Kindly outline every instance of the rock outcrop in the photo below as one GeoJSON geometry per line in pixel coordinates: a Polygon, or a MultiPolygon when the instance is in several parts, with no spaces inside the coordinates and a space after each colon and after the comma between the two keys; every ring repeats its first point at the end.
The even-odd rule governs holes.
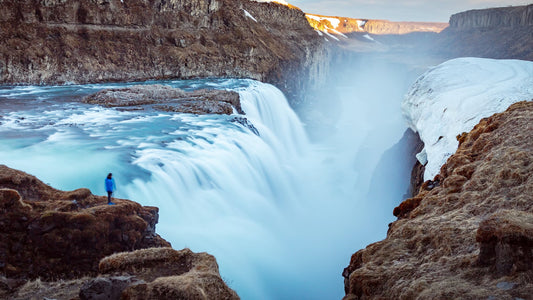
{"type": "Polygon", "coordinates": [[[0,84],[26,84],[77,83],[142,80],[146,79],[226,77],[251,78],[274,84],[284,91],[293,102],[297,102],[302,88],[314,86],[322,67],[327,66],[327,49],[308,24],[301,10],[274,3],[261,3],[245,0],[194,0],[150,1],[144,0],[62,1],[3,0],[0,15],[0,54],[0,84]]]}
{"type": "Polygon", "coordinates": [[[70,192],[63,192],[46,185],[31,175],[0,165],[0,234],[2,242],[0,246],[0,270],[2,275],[8,278],[29,279],[41,278],[47,280],[61,278],[65,279],[97,274],[99,259],[114,253],[152,247],[167,247],[171,245],[155,233],[155,225],[158,220],[158,207],[144,207],[132,201],[116,199],[117,205],[108,207],[106,197],[95,196],[87,189],[80,189],[70,192]]]}
{"type": "Polygon", "coordinates": [[[115,295],[120,296],[124,299],[239,299],[238,295],[226,285],[220,276],[217,263],[214,257],[206,253],[194,253],[188,249],[177,251],[170,248],[152,248],[117,254],[104,258],[99,264],[100,276],[87,282],[80,290],[80,299],[95,299],[94,295],[115,295]]]}
{"type": "Polygon", "coordinates": [[[455,298],[472,299],[529,299],[533,291],[532,275],[533,229],[533,129],[533,102],[520,102],[514,104],[506,111],[484,119],[470,132],[457,136],[460,144],[455,154],[449,158],[434,181],[425,182],[416,196],[406,200],[393,213],[400,218],[389,225],[389,231],[385,240],[372,244],[352,256],[349,266],[344,270],[346,299],[451,299],[455,298]]]}
{"type": "Polygon", "coordinates": [[[80,189],[70,192],[59,191],[43,183],[34,176],[0,165],[0,265],[0,297],[11,299],[193,299],[239,299],[238,295],[226,285],[220,276],[215,258],[207,253],[194,253],[188,249],[177,251],[170,248],[170,244],[155,233],[155,226],[158,220],[158,208],[142,206],[129,200],[115,199],[116,205],[107,206],[107,198],[93,195],[88,189],[80,189]]]}
{"type": "Polygon", "coordinates": [[[234,109],[241,114],[244,114],[240,104],[239,94],[237,92],[221,90],[205,90],[205,89],[189,92],[163,85],[137,85],[129,87],[117,89],[106,89],[85,97],[82,102],[90,104],[96,104],[108,107],[117,107],[133,109],[145,109],[152,108],[157,110],[166,111],[196,114],[224,114],[228,115],[232,114],[234,109]]]}

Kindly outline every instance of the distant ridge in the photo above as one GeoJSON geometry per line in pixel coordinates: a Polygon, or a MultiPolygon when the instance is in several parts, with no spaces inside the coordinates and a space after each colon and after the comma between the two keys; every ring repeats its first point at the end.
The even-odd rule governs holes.
{"type": "Polygon", "coordinates": [[[448,23],[432,22],[396,22],[385,20],[359,19],[334,16],[327,16],[312,14],[305,14],[310,24],[314,29],[332,34],[346,34],[356,32],[361,32],[380,35],[383,34],[404,34],[416,32],[433,32],[438,33],[448,27],[448,23]]]}

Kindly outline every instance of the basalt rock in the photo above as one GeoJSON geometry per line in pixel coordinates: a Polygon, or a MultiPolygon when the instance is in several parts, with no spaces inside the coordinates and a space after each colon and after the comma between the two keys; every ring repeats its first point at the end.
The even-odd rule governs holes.
{"type": "Polygon", "coordinates": [[[125,88],[115,89],[106,89],[85,97],[81,102],[102,105],[108,107],[136,107],[140,109],[144,109],[151,108],[164,111],[199,114],[232,114],[234,107],[240,114],[244,114],[241,108],[239,94],[233,91],[217,90],[198,90],[189,92],[163,85],[137,85],[125,88]]]}
{"type": "Polygon", "coordinates": [[[344,270],[346,299],[529,299],[533,293],[533,264],[533,233],[533,129],[533,102],[520,102],[514,104],[506,111],[484,119],[470,132],[458,136],[459,146],[457,150],[442,167],[435,181],[424,183],[416,196],[407,200],[394,210],[398,220],[390,224],[386,239],[370,245],[354,254],[348,267],[344,270]]]}
{"type": "Polygon", "coordinates": [[[506,7],[467,11],[452,15],[450,19],[450,26],[441,33],[434,45],[433,51],[454,57],[463,56],[533,60],[533,49],[530,47],[533,42],[533,4],[525,6],[506,7]]]}
{"type": "Polygon", "coordinates": [[[0,275],[8,278],[25,280],[39,278],[44,280],[67,279],[97,274],[99,259],[114,253],[152,247],[167,247],[171,245],[154,232],[158,218],[158,207],[144,207],[132,201],[116,199],[116,206],[107,206],[107,197],[94,196],[88,189],[81,189],[70,192],[65,192],[54,189],[28,174],[0,165],[0,235],[2,242],[0,246],[0,275]]]}
{"type": "Polygon", "coordinates": [[[274,3],[262,3],[246,0],[150,0],[62,1],[2,0],[0,16],[0,84],[34,84],[89,83],[111,81],[135,81],[148,79],[226,77],[249,78],[271,83],[282,89],[293,103],[302,97],[302,89],[315,86],[322,80],[327,69],[328,50],[307,22],[301,10],[274,3]]]}

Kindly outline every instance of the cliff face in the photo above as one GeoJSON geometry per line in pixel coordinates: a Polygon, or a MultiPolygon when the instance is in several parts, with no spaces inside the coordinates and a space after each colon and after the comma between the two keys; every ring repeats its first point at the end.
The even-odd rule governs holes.
{"type": "Polygon", "coordinates": [[[514,28],[533,25],[533,5],[527,5],[529,6],[507,7],[478,10],[472,10],[452,15],[450,19],[450,29],[465,30],[477,28],[489,28],[510,27],[514,28]]]}
{"type": "Polygon", "coordinates": [[[0,298],[11,299],[143,299],[239,299],[238,295],[226,285],[220,276],[217,263],[214,257],[206,253],[194,253],[188,249],[177,251],[169,248],[170,244],[155,233],[155,226],[158,220],[158,208],[142,206],[129,200],[115,199],[116,205],[107,206],[107,197],[94,196],[86,189],[65,192],[54,189],[31,175],[0,165],[0,257],[0,298]]]}
{"type": "Polygon", "coordinates": [[[448,23],[428,22],[395,22],[384,20],[355,19],[353,18],[326,16],[306,14],[308,20],[312,27],[318,30],[324,31],[325,30],[333,34],[338,33],[346,34],[356,32],[363,32],[380,35],[385,34],[403,34],[415,32],[440,32],[449,25],[448,23]]]}
{"type": "Polygon", "coordinates": [[[438,52],[448,56],[469,56],[493,58],[507,58],[529,60],[533,60],[533,50],[531,46],[533,42],[533,3],[532,5],[513,7],[506,7],[467,11],[453,15],[450,19],[450,27],[443,31],[435,43],[432,51],[438,52]]]}
{"type": "Polygon", "coordinates": [[[33,176],[0,165],[0,234],[2,242],[0,246],[0,273],[8,278],[30,279],[39,277],[44,279],[69,278],[96,274],[99,259],[114,253],[143,248],[169,246],[171,245],[154,232],[158,218],[158,209],[154,207],[144,207],[134,202],[126,200],[117,200],[117,206],[107,206],[107,197],[94,196],[88,189],[80,189],[70,192],[58,191],[43,183],[33,176]]]}
{"type": "Polygon", "coordinates": [[[324,57],[324,47],[306,21],[304,15],[300,10],[273,3],[261,3],[245,0],[195,0],[149,1],[145,0],[65,1],[3,0],[0,15],[0,38],[3,42],[0,46],[0,84],[39,84],[77,82],[126,81],[149,79],[206,77],[240,77],[251,78],[275,84],[290,96],[297,96],[299,89],[308,85],[306,78],[313,77],[316,69],[324,57]]]}
{"type": "Polygon", "coordinates": [[[405,34],[415,32],[434,32],[438,33],[445,29],[448,25],[447,23],[425,22],[394,22],[383,20],[370,20],[364,24],[364,30],[369,33],[374,34],[405,34]]]}
{"type": "Polygon", "coordinates": [[[533,193],[533,132],[530,127],[533,122],[533,102],[520,102],[513,105],[506,111],[482,120],[470,133],[464,133],[458,137],[460,144],[456,153],[447,160],[435,182],[425,182],[416,196],[403,202],[393,213],[400,218],[389,225],[389,231],[385,240],[372,244],[352,256],[349,266],[344,270],[346,299],[451,299],[455,298],[478,299],[528,299],[533,292],[533,284],[530,279],[533,274],[533,208],[531,200],[533,193]]]}

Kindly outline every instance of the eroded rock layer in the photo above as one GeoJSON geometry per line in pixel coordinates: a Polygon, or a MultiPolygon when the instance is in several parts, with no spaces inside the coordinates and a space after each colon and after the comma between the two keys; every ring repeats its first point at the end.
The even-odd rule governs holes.
{"type": "Polygon", "coordinates": [[[74,82],[78,83],[171,78],[228,77],[251,78],[275,84],[293,99],[303,87],[313,86],[323,70],[326,48],[308,24],[302,11],[274,3],[261,3],[245,0],[194,0],[150,1],[146,0],[62,1],[2,0],[0,15],[0,75],[0,84],[41,84],[74,82]]]}
{"type": "Polygon", "coordinates": [[[450,19],[450,26],[441,33],[432,50],[454,56],[469,56],[495,58],[508,58],[529,60],[533,60],[533,50],[531,46],[533,42],[533,4],[525,6],[493,8],[488,9],[467,11],[452,15],[450,19]]]}
{"type": "Polygon", "coordinates": [[[386,239],[370,245],[352,256],[349,266],[344,270],[346,299],[509,299],[528,299],[533,293],[533,258],[533,102],[520,102],[513,105],[506,111],[484,119],[470,132],[457,136],[460,144],[456,153],[448,159],[435,180],[424,183],[416,196],[407,200],[393,211],[400,218],[391,224],[386,239]]]}

